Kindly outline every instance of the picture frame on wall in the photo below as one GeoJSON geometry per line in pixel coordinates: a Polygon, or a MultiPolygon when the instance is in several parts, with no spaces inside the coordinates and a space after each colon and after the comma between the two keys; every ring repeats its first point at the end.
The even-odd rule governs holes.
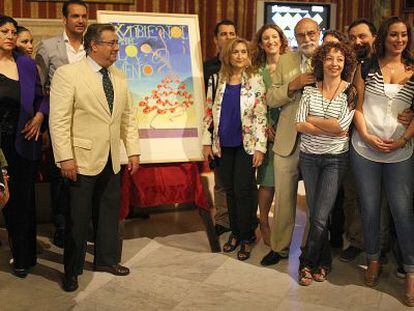
{"type": "Polygon", "coordinates": [[[408,12],[414,12],[414,0],[404,0],[403,9],[403,11],[408,12]]]}
{"type": "Polygon", "coordinates": [[[131,95],[138,122],[141,151],[141,163],[160,163],[198,161],[203,161],[201,138],[205,96],[202,64],[201,43],[198,20],[198,16],[193,14],[171,14],[106,11],[97,10],[97,23],[110,23],[115,26],[119,42],[119,50],[118,59],[114,64],[126,74],[131,95]]]}

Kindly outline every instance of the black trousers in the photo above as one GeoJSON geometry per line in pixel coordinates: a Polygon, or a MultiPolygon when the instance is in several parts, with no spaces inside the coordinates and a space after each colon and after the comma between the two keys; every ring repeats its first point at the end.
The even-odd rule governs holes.
{"type": "Polygon", "coordinates": [[[252,167],[252,155],[247,154],[242,147],[221,147],[221,157],[218,163],[217,171],[225,189],[229,214],[230,226],[232,232],[238,239],[245,240],[250,240],[254,235],[254,230],[255,212],[257,209],[257,202],[254,189],[255,185],[255,168],[252,167]]]}
{"type": "Polygon", "coordinates": [[[119,261],[119,235],[118,228],[119,224],[120,202],[120,174],[114,174],[112,168],[112,162],[109,160],[102,172],[95,176],[77,175],[77,181],[70,184],[70,206],[66,214],[65,242],[64,253],[64,266],[66,275],[73,276],[82,274],[85,259],[89,225],[91,217],[93,221],[95,236],[94,264],[107,266],[116,265],[119,261]]]}
{"type": "Polygon", "coordinates": [[[15,141],[14,135],[2,135],[1,142],[1,146],[8,163],[9,185],[10,197],[9,201],[3,210],[5,223],[11,242],[11,246],[15,269],[27,269],[34,266],[37,260],[36,253],[36,218],[34,185],[37,166],[37,162],[24,159],[17,152],[14,145],[15,141]]]}

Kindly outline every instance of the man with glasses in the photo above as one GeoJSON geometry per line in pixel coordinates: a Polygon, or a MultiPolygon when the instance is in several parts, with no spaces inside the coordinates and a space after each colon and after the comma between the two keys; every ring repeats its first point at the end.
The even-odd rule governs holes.
{"type": "Polygon", "coordinates": [[[311,66],[311,57],[319,45],[320,31],[317,23],[309,18],[304,18],[298,22],[294,29],[296,39],[298,43],[298,51],[281,55],[273,80],[273,84],[267,92],[267,103],[269,107],[280,107],[281,111],[276,131],[275,143],[273,149],[275,155],[274,159],[275,179],[275,207],[274,222],[271,233],[271,251],[262,259],[261,264],[266,266],[278,263],[280,259],[287,258],[294,228],[295,220],[299,174],[299,138],[295,125],[295,117],[304,87],[315,82],[311,66]]]}
{"type": "Polygon", "coordinates": [[[109,24],[91,24],[85,33],[84,42],[87,57],[76,63],[62,66],[56,71],[51,85],[50,104],[50,130],[55,160],[61,170],[62,176],[70,180],[70,205],[67,215],[64,255],[64,269],[63,290],[74,291],[78,288],[78,275],[82,274],[84,264],[89,221],[92,216],[95,229],[94,270],[121,276],[129,274],[129,269],[119,264],[119,248],[120,176],[120,140],[124,141],[129,162],[128,166],[131,176],[138,169],[139,157],[138,124],[132,108],[132,100],[128,90],[126,76],[113,65],[117,58],[119,47],[115,28],[109,24]]]}
{"type": "MultiPolygon", "coordinates": [[[[83,44],[83,33],[85,32],[87,24],[87,7],[84,1],[78,0],[70,0],[63,4],[62,10],[64,29],[63,35],[61,35],[43,40],[39,44],[35,59],[38,68],[45,94],[49,94],[50,83],[57,68],[65,64],[77,62],[86,56],[83,44]]],[[[68,189],[64,179],[60,176],[60,171],[53,162],[53,154],[50,154],[50,158],[51,165],[50,170],[51,178],[50,182],[51,202],[53,214],[53,220],[55,227],[55,232],[53,242],[57,247],[63,247],[64,242],[65,220],[64,214],[69,202],[68,189]]]]}

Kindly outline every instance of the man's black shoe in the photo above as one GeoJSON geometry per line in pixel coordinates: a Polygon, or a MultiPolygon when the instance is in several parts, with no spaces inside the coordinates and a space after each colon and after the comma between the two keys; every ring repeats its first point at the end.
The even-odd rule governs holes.
{"type": "Polygon", "coordinates": [[[64,229],[57,229],[54,235],[53,244],[58,247],[61,248],[65,247],[64,246],[65,233],[64,229]]]}
{"type": "Polygon", "coordinates": [[[354,260],[362,251],[362,250],[358,248],[353,246],[349,246],[348,248],[343,251],[339,259],[343,262],[349,262],[354,260]]]}
{"type": "Polygon", "coordinates": [[[72,292],[77,290],[79,286],[77,276],[67,276],[65,275],[62,282],[62,287],[64,291],[68,292],[72,292]]]}
{"type": "Polygon", "coordinates": [[[219,224],[216,224],[215,227],[215,231],[217,236],[219,236],[226,232],[232,231],[230,230],[232,229],[223,226],[219,224]]]}
{"type": "Polygon", "coordinates": [[[266,256],[264,256],[260,263],[263,266],[268,266],[276,264],[282,259],[286,259],[289,257],[285,256],[282,256],[275,252],[271,250],[266,256]]]}

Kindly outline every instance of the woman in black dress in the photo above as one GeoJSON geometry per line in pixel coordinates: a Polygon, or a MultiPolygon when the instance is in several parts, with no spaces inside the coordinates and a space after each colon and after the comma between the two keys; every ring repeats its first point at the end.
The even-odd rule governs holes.
{"type": "Polygon", "coordinates": [[[1,147],[8,162],[10,198],[3,211],[5,221],[11,243],[14,274],[19,277],[26,277],[28,270],[36,264],[36,225],[34,191],[34,186],[36,167],[36,163],[40,155],[40,142],[39,138],[41,126],[48,109],[47,103],[43,97],[36,66],[33,60],[14,51],[17,37],[17,23],[13,18],[6,16],[0,16],[0,123],[1,147]]]}

